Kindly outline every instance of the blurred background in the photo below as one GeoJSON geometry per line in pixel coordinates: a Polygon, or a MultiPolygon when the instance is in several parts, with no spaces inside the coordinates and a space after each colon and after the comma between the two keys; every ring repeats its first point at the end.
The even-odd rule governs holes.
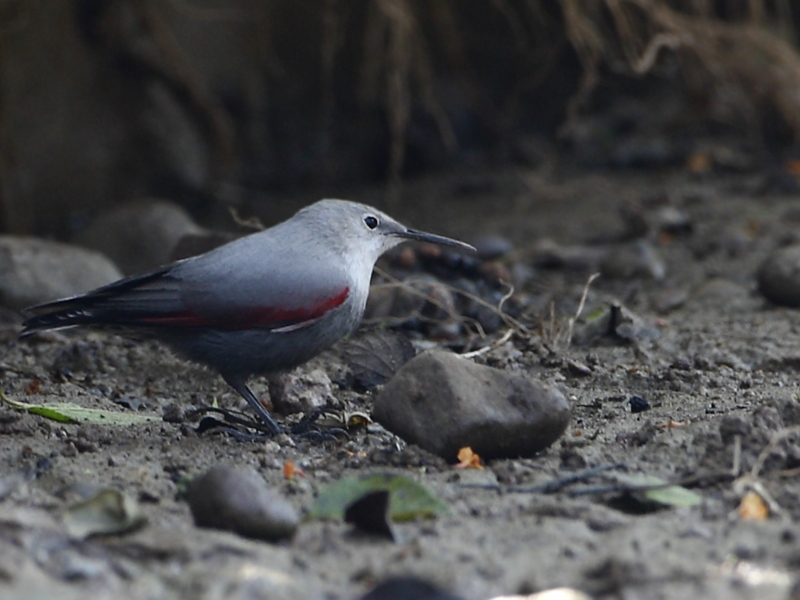
{"type": "Polygon", "coordinates": [[[234,206],[241,214],[268,213],[282,195],[337,196],[366,183],[381,190],[374,202],[390,208],[402,200],[402,184],[423,174],[562,162],[588,169],[681,167],[694,172],[774,169],[781,184],[796,188],[793,153],[800,124],[800,63],[796,44],[800,10],[791,0],[43,0],[0,0],[0,233],[33,234],[60,240],[81,239],[98,215],[118,205],[156,198],[172,200],[206,225],[234,206]]]}

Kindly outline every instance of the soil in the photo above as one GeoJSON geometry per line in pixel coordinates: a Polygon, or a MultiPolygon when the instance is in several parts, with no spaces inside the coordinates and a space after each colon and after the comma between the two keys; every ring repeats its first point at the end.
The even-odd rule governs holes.
{"type": "MultiPolygon", "coordinates": [[[[558,386],[572,403],[573,421],[562,439],[534,458],[489,461],[484,470],[461,470],[373,426],[340,443],[289,440],[240,442],[224,434],[197,434],[194,422],[161,422],[127,427],[63,424],[8,409],[0,409],[0,588],[4,597],[119,598],[357,598],[390,575],[411,574],[427,578],[469,600],[569,586],[601,598],[786,599],[798,579],[800,564],[800,516],[797,436],[779,443],[757,464],[758,457],[778,432],[800,424],[797,372],[800,367],[800,312],[771,306],[757,291],[756,271],[771,251],[800,232],[797,196],[768,193],[763,174],[693,175],[685,172],[591,173],[516,169],[434,177],[406,184],[403,203],[389,211],[420,228],[473,240],[485,232],[503,236],[516,246],[506,265],[529,265],[535,243],[546,236],[561,245],[582,244],[599,250],[623,242],[632,229],[621,208],[651,220],[665,205],[681,211],[689,225],[673,232],[652,225],[643,233],[667,266],[664,279],[600,277],[590,288],[583,315],[591,315],[617,301],[641,318],[653,334],[631,340],[607,335],[583,345],[554,344],[548,304],[555,301],[554,324],[560,329],[577,307],[590,269],[537,268],[519,293],[544,316],[544,334],[518,334],[475,360],[507,369],[519,369],[558,386]],[[180,493],[184,480],[220,463],[252,466],[301,512],[309,509],[317,489],[345,474],[393,471],[417,479],[447,503],[450,513],[433,519],[394,524],[397,542],[360,535],[341,522],[303,522],[294,540],[275,544],[247,540],[228,533],[196,528],[180,493]],[[117,488],[139,501],[149,523],[138,532],[68,542],[56,519],[86,489],[117,488]],[[618,471],[683,482],[704,499],[698,507],[645,504],[615,489],[601,493],[611,480],[598,476],[551,493],[512,490],[541,484],[592,468],[619,464],[618,471]],[[743,520],[739,511],[745,476],[757,467],[751,479],[773,506],[766,520],[743,520]],[[286,480],[282,466],[289,459],[307,475],[286,480]],[[653,408],[631,412],[630,396],[640,396],[653,408]]],[[[89,407],[116,408],[121,401],[140,411],[159,414],[168,405],[188,407],[213,400],[240,409],[243,403],[216,375],[175,357],[159,344],[88,331],[47,334],[27,344],[16,341],[17,322],[0,329],[0,384],[8,397],[29,402],[72,401],[89,407]]],[[[335,391],[341,402],[368,413],[372,395],[345,388],[335,391]]],[[[374,201],[373,190],[356,190],[352,199],[374,201]]],[[[332,369],[337,356],[329,354],[315,363],[332,369]]],[[[255,393],[267,396],[266,382],[255,380],[255,393]]]]}

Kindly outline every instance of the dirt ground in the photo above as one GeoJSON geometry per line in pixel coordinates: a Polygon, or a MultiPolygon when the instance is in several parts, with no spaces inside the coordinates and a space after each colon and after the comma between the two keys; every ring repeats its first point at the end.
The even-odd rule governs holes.
{"type": "MultiPolygon", "coordinates": [[[[196,434],[193,423],[159,423],[125,428],[62,424],[7,409],[0,410],[0,589],[4,598],[357,598],[389,575],[416,574],[471,600],[569,585],[599,598],[790,599],[800,568],[800,478],[788,471],[800,465],[795,435],[766,456],[757,478],[775,505],[767,521],[744,521],[737,512],[742,492],[733,475],[748,474],[777,431],[800,424],[797,375],[800,364],[800,312],[771,306],[757,293],[756,268],[773,249],[800,234],[797,195],[774,195],[762,174],[693,176],[684,172],[580,174],[568,171],[520,169],[433,177],[406,185],[403,207],[389,211],[420,228],[471,240],[487,232],[505,237],[517,248],[506,263],[528,265],[536,243],[546,236],[561,245],[586,244],[598,249],[620,241],[629,227],[619,209],[625,206],[648,219],[666,205],[679,211],[690,225],[676,232],[646,234],[667,267],[663,279],[601,277],[590,287],[585,316],[618,301],[643,319],[651,334],[633,341],[609,337],[548,352],[539,337],[518,335],[477,359],[507,369],[519,369],[556,385],[572,402],[573,420],[562,440],[535,458],[491,461],[483,471],[456,471],[442,460],[372,427],[343,443],[240,442],[224,435],[196,434]],[[194,527],[187,504],[179,498],[180,481],[219,463],[253,466],[302,513],[312,504],[315,490],[343,475],[392,470],[422,482],[449,505],[449,515],[396,525],[397,543],[361,536],[341,522],[303,522],[291,543],[267,544],[194,527]],[[532,486],[594,467],[621,463],[627,471],[685,483],[704,498],[695,508],[647,506],[615,493],[571,493],[609,481],[598,477],[553,493],[508,491],[508,486],[532,486]],[[60,514],[85,488],[115,487],[140,501],[149,523],[136,533],[70,542],[57,522],[60,514]],[[288,482],[282,472],[288,459],[308,475],[288,482]],[[632,414],[628,399],[635,394],[649,402],[653,409],[632,414]],[[570,359],[589,366],[588,374],[569,367],[570,359]]],[[[239,407],[240,401],[214,374],[182,361],[154,342],[136,342],[98,332],[57,333],[19,344],[13,321],[0,330],[0,385],[9,397],[29,402],[70,400],[87,406],[113,408],[120,397],[142,411],[159,414],[164,406],[212,400],[239,407]]],[[[555,299],[559,323],[576,308],[590,269],[537,268],[521,292],[540,309],[555,299]]],[[[352,405],[368,412],[372,396],[345,389],[336,392],[352,405]]],[[[352,199],[374,202],[372,190],[355,190],[352,199]]],[[[265,383],[256,381],[256,394],[266,394],[265,383]]]]}

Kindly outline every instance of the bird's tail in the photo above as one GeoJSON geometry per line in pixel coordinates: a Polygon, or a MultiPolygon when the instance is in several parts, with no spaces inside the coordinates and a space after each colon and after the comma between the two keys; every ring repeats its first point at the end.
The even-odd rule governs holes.
{"type": "Polygon", "coordinates": [[[141,276],[130,277],[97,289],[85,295],[68,298],[34,306],[24,310],[23,314],[26,318],[19,336],[23,338],[41,331],[60,329],[83,325],[106,326],[126,325],[137,312],[136,296],[147,296],[149,290],[147,286],[163,277],[169,269],[163,268],[157,271],[141,276]]]}
{"type": "Polygon", "coordinates": [[[96,323],[91,311],[91,303],[83,302],[84,298],[76,297],[40,305],[26,309],[23,313],[26,317],[19,337],[23,338],[41,331],[60,329],[96,323]]]}

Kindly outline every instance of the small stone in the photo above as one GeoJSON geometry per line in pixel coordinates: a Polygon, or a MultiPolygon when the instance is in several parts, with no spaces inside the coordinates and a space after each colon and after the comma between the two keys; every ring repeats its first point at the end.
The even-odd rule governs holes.
{"type": "Polygon", "coordinates": [[[655,311],[662,314],[667,313],[682,306],[686,301],[689,295],[688,289],[676,287],[668,287],[654,292],[651,296],[651,302],[655,311]]]}
{"type": "Polygon", "coordinates": [[[656,250],[649,243],[642,241],[617,248],[607,255],[601,266],[602,273],[610,278],[625,279],[644,278],[658,281],[664,278],[666,274],[666,265],[656,250]]]}
{"type": "Polygon", "coordinates": [[[650,410],[652,407],[650,403],[646,400],[640,396],[635,395],[630,397],[628,401],[632,414],[636,414],[650,410]]]}
{"type": "Polygon", "coordinates": [[[31,237],[0,235],[0,305],[17,310],[33,305],[83,293],[121,278],[122,274],[110,260],[99,253],[70,245],[31,237]]]}
{"type": "Polygon", "coordinates": [[[759,291],[770,301],[781,306],[800,307],[800,243],[776,250],[763,262],[758,272],[758,281],[759,291]]]}
{"type": "Polygon", "coordinates": [[[193,480],[188,487],[187,498],[196,526],[232,531],[244,537],[269,541],[276,541],[291,538],[297,529],[299,518],[291,504],[271,490],[260,475],[251,468],[238,468],[221,465],[214,467],[203,475],[193,480]]]}
{"type": "Polygon", "coordinates": [[[567,359],[567,368],[570,374],[574,376],[580,376],[578,377],[588,376],[592,374],[592,369],[585,364],[577,360],[573,359],[567,359]]]}
{"type": "Polygon", "coordinates": [[[514,246],[508,239],[498,235],[485,235],[480,237],[473,242],[478,257],[484,260],[495,260],[509,254],[514,250],[514,246]]]}
{"type": "Polygon", "coordinates": [[[749,435],[752,429],[752,425],[748,418],[740,415],[724,415],[720,421],[719,426],[719,432],[723,443],[727,444],[731,442],[737,435],[743,437],[749,435]]]}
{"type": "Polygon", "coordinates": [[[322,369],[315,369],[307,372],[297,371],[270,376],[270,398],[277,412],[282,414],[307,413],[326,407],[338,407],[339,403],[333,394],[333,385],[326,371],[322,369]]]}
{"type": "Polygon", "coordinates": [[[163,408],[162,414],[162,418],[165,422],[172,423],[183,423],[186,419],[186,410],[185,406],[178,403],[173,402],[163,408]]]}
{"type": "Polygon", "coordinates": [[[170,202],[148,198],[118,206],[98,216],[81,234],[76,241],[81,245],[101,252],[113,260],[127,276],[147,271],[169,262],[172,254],[179,241],[187,235],[200,233],[201,229],[183,208],[170,202]]]}
{"type": "Polygon", "coordinates": [[[382,322],[388,320],[395,325],[423,316],[426,320],[441,321],[446,320],[457,314],[453,295],[449,287],[430,275],[415,275],[397,283],[372,285],[364,317],[365,322],[375,321],[382,322]]]}
{"type": "Polygon", "coordinates": [[[420,355],[408,362],[382,390],[376,400],[372,416],[379,423],[402,438],[450,461],[455,461],[459,449],[468,445],[484,459],[506,457],[529,457],[547,447],[559,438],[566,428],[570,417],[570,408],[564,396],[552,387],[517,373],[512,373],[481,365],[447,352],[431,351],[420,355]]]}
{"type": "Polygon", "coordinates": [[[663,206],[652,215],[652,223],[655,229],[661,232],[676,236],[687,235],[692,233],[694,228],[691,218],[688,214],[672,206],[663,206]]]}

